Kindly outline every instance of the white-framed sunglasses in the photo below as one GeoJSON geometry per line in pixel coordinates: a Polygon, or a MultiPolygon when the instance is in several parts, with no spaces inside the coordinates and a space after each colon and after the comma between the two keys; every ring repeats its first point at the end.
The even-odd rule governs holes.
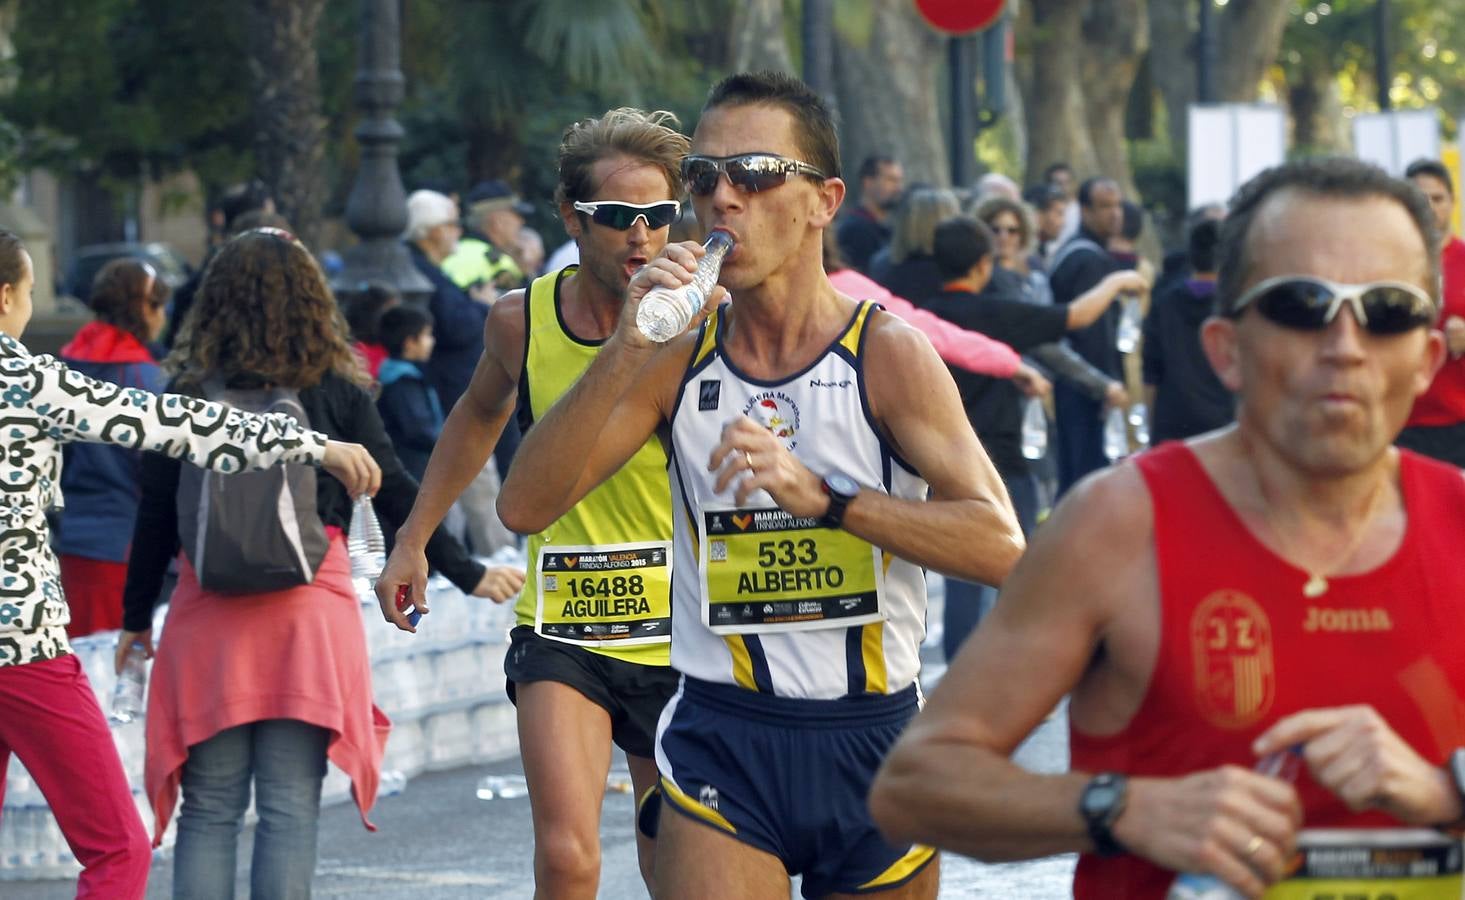
{"type": "Polygon", "coordinates": [[[631,229],[638,220],[645,221],[647,228],[653,230],[667,227],[680,217],[681,205],[679,201],[673,200],[660,201],[646,204],[635,204],[621,201],[605,200],[592,202],[574,201],[574,209],[589,216],[593,222],[620,231],[631,229]]]}

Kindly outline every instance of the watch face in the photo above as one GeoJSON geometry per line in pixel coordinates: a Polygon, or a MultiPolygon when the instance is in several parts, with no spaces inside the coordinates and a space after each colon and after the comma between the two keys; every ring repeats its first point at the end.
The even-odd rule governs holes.
{"type": "Polygon", "coordinates": [[[827,478],[827,482],[832,491],[843,497],[852,497],[859,493],[860,487],[852,478],[841,473],[831,473],[827,478]]]}
{"type": "Polygon", "coordinates": [[[1100,814],[1107,810],[1116,800],[1116,790],[1114,785],[1106,783],[1099,784],[1092,784],[1083,797],[1083,804],[1086,810],[1093,814],[1100,814]]]}

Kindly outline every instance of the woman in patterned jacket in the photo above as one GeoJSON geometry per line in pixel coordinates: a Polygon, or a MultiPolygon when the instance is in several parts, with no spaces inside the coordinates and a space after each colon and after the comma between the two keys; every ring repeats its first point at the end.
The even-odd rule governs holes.
{"type": "MultiPolygon", "coordinates": [[[[308,897],[315,864],[320,796],[328,758],[350,777],[364,824],[374,800],[389,722],[374,706],[364,627],[344,540],[352,502],[335,484],[320,481],[315,510],[333,540],[310,585],[263,593],[225,595],[204,588],[184,555],[150,682],[146,720],[145,790],[155,814],[154,840],[159,843],[181,790],[174,874],[175,898],[233,897],[238,838],[253,787],[258,823],[250,868],[251,897],[272,899],[308,897]]],[[[266,227],[231,238],[212,260],[170,360],[177,391],[196,392],[210,378],[238,388],[270,386],[294,389],[313,427],[366,445],[383,470],[376,508],[391,531],[409,513],[418,489],[393,452],[334,297],[313,257],[287,232],[266,227]]],[[[146,459],[124,600],[124,640],[149,640],[151,604],[168,561],[178,550],[178,466],[166,459],[146,459]]],[[[426,549],[431,562],[462,590],[503,600],[522,586],[521,571],[475,563],[446,532],[437,533],[426,549]]]]}
{"type": "Polygon", "coordinates": [[[150,450],[229,472],[241,457],[253,468],[288,462],[323,465],[352,492],[376,492],[381,474],[363,447],[333,441],[282,416],[255,416],[191,398],[148,393],[86,378],[48,356],[32,356],[19,340],[32,315],[33,266],[18,237],[0,230],[0,791],[11,752],[19,757],[43,793],[83,870],[78,883],[78,897],[130,900],[143,897],[151,856],[146,834],[105,719],[89,683],[66,639],[68,613],[44,514],[58,499],[62,443],[81,441],[150,450]],[[222,447],[235,447],[240,453],[216,453],[222,447]]]}

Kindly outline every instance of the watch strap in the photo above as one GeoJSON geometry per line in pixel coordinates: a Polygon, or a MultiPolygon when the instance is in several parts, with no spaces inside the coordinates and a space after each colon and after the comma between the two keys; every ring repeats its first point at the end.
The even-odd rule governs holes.
{"type": "Polygon", "coordinates": [[[832,484],[830,477],[826,476],[822,481],[822,489],[829,498],[829,505],[821,520],[822,525],[829,528],[837,529],[842,527],[842,522],[849,504],[854,497],[837,490],[832,484]]]}
{"type": "Polygon", "coordinates": [[[1122,774],[1107,772],[1095,776],[1085,787],[1080,801],[1079,810],[1097,854],[1102,857],[1112,857],[1125,853],[1127,849],[1113,836],[1112,827],[1124,810],[1127,790],[1127,778],[1122,774]],[[1092,799],[1101,792],[1110,794],[1111,800],[1099,806],[1092,799]]]}

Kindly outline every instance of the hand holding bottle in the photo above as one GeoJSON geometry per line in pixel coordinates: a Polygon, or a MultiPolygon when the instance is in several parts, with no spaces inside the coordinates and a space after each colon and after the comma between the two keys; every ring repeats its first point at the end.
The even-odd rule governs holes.
{"type": "Polygon", "coordinates": [[[633,277],[629,286],[626,314],[634,316],[636,328],[627,330],[627,342],[650,347],[662,343],[685,331],[725,299],[728,292],[716,284],[722,260],[734,243],[727,231],[713,231],[704,246],[691,243],[669,244],[658,257],[646,265],[633,277]]]}

